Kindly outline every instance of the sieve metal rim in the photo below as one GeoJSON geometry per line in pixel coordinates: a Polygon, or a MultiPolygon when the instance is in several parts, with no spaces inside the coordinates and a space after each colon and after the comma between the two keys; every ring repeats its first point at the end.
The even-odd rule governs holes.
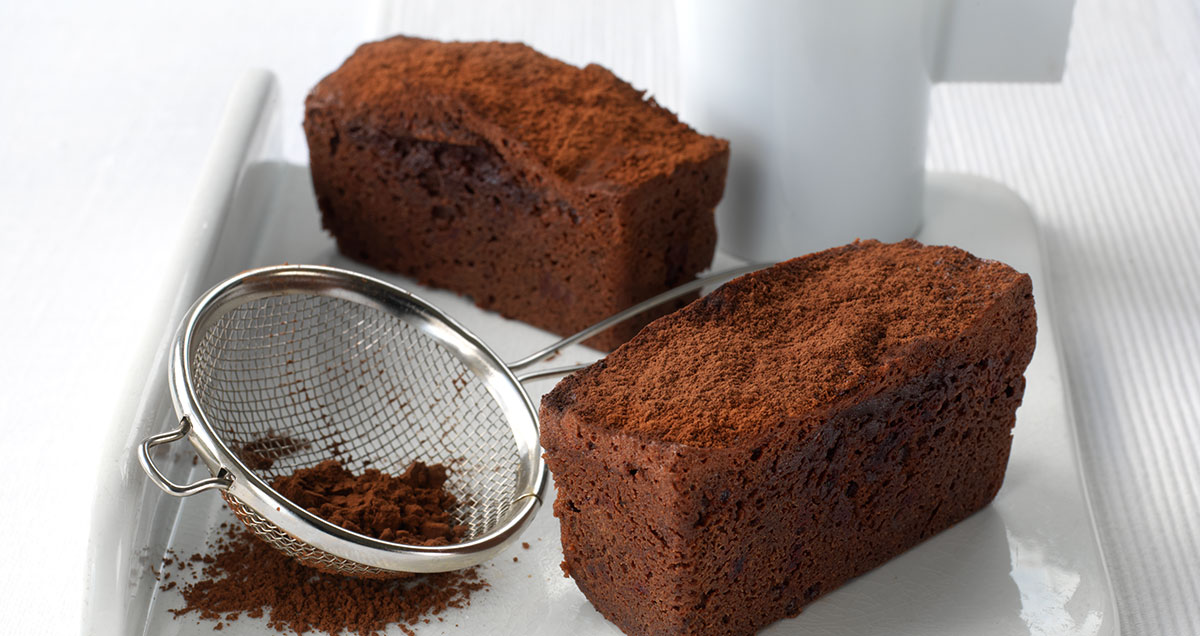
{"type": "Polygon", "coordinates": [[[513,542],[536,515],[549,477],[540,451],[537,412],[523,385],[497,354],[467,329],[417,295],[370,276],[331,267],[308,265],[282,265],[248,270],[213,287],[196,302],[185,317],[172,348],[168,382],[175,409],[187,437],[215,479],[226,478],[210,486],[220,488],[294,538],[343,559],[386,570],[417,573],[447,571],[477,565],[513,542]],[[432,333],[440,343],[461,345],[449,348],[474,370],[499,374],[505,387],[514,391],[516,400],[499,400],[521,451],[521,467],[518,473],[518,493],[507,521],[476,538],[447,546],[423,546],[388,542],[347,530],[304,510],[273,489],[242,462],[213,429],[197,399],[189,362],[193,347],[193,337],[218,318],[235,301],[293,293],[300,290],[367,304],[405,319],[415,313],[425,320],[416,326],[432,333]],[[520,409],[525,417],[512,417],[520,409]],[[396,311],[401,305],[408,313],[396,311]]]}

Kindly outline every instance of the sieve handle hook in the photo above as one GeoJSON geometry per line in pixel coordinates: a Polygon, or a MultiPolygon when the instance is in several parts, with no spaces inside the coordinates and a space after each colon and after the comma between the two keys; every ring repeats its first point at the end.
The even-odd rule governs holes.
{"type": "Polygon", "coordinates": [[[157,446],[177,441],[186,437],[191,429],[189,418],[183,417],[177,429],[149,437],[141,443],[140,448],[139,459],[143,469],[151,480],[166,493],[179,497],[190,496],[211,489],[228,489],[233,483],[229,477],[221,475],[185,485],[176,484],[168,479],[158,468],[153,461],[150,453],[151,449],[157,446]]]}

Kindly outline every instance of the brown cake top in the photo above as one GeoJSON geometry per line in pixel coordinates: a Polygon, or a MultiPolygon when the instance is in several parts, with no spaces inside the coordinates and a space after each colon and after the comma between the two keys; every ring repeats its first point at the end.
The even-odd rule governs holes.
{"type": "Polygon", "coordinates": [[[1005,294],[1029,287],[1028,277],[999,262],[982,260],[954,247],[930,247],[910,240],[894,244],[864,241],[798,258],[736,279],[677,312],[653,322],[602,361],[564,380],[542,400],[544,408],[572,412],[590,423],[649,438],[702,447],[727,447],[741,440],[754,439],[779,423],[861,396],[890,372],[905,373],[906,358],[938,355],[1005,294]]]}
{"type": "MultiPolygon", "coordinates": [[[[702,161],[728,149],[727,141],[696,133],[672,114],[604,68],[593,63],[582,69],[546,56],[523,44],[494,42],[444,42],[399,36],[361,46],[341,67],[314,88],[308,104],[338,104],[348,121],[388,130],[391,134],[419,136],[430,131],[452,137],[463,133],[455,129],[460,123],[500,147],[514,140],[559,177],[571,182],[610,181],[635,184],[655,175],[668,174],[682,163],[702,161]]],[[[520,150],[496,147],[500,153],[520,150]]]]}

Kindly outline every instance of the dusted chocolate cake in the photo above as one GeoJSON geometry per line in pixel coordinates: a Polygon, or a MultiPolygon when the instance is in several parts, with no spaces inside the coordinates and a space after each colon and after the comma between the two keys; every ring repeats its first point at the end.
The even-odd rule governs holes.
{"type": "Polygon", "coordinates": [[[1036,321],[1030,278],[1001,263],[981,260],[953,247],[925,247],[912,240],[890,245],[866,241],[798,258],[735,280],[681,310],[653,322],[607,358],[563,380],[541,403],[542,441],[558,491],[553,513],[560,519],[565,570],[602,614],[630,634],[748,634],[780,618],[797,615],[804,605],[982,508],[995,496],[1005,475],[1015,411],[1022,401],[1025,368],[1034,350],[1036,321]]]}
{"type": "MultiPolygon", "coordinates": [[[[673,115],[600,66],[577,67],[549,58],[522,44],[442,42],[396,37],[361,46],[340,68],[320,82],[307,98],[305,123],[313,182],[323,222],[346,256],[470,296],[479,306],[566,335],[691,278],[710,264],[715,243],[714,209],[722,195],[728,155],[728,142],[694,132],[673,115]]],[[[606,350],[628,339],[649,320],[674,308],[669,306],[627,322],[587,342],[606,350]]]]}

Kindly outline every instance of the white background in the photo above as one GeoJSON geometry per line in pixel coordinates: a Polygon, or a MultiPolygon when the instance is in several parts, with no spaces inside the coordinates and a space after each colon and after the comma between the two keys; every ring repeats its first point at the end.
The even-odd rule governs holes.
{"type": "MultiPolygon", "coordinates": [[[[303,162],[306,153],[299,125],[305,91],[363,40],[378,35],[377,5],[339,2],[212,2],[4,3],[0,8],[0,325],[0,511],[0,631],[15,634],[77,634],[94,477],[101,469],[92,451],[125,428],[118,408],[137,394],[130,375],[143,364],[133,343],[164,326],[148,323],[146,313],[173,285],[160,275],[182,241],[181,221],[229,91],[245,67],[271,68],[281,78],[287,158],[303,162]]],[[[936,88],[930,137],[930,166],[985,174],[1009,184],[1033,204],[1043,228],[1058,325],[1072,383],[1084,463],[1117,596],[1124,633],[1200,635],[1200,337],[1200,3],[1195,0],[1079,0],[1064,85],[1031,87],[947,86],[936,88]]]]}

